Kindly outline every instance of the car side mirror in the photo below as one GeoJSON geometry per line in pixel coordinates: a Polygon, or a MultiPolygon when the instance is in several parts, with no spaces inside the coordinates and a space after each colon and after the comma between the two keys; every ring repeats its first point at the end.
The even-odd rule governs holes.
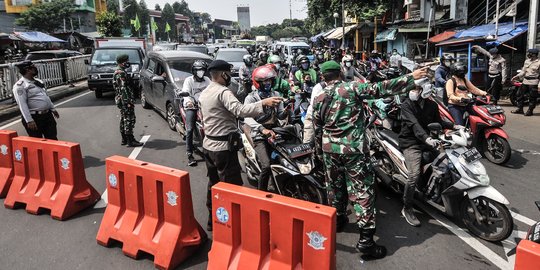
{"type": "Polygon", "coordinates": [[[84,59],[84,63],[87,65],[89,65],[90,64],[88,59],[84,59]]]}
{"type": "Polygon", "coordinates": [[[156,75],[154,76],[153,76],[151,80],[153,81],[151,82],[160,82],[164,83],[165,82],[165,78],[164,78],[161,76],[156,75]]]}

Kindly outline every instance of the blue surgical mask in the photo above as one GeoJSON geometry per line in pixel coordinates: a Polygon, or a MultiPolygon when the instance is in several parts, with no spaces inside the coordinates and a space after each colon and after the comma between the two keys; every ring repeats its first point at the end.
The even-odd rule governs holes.
{"type": "Polygon", "coordinates": [[[309,64],[307,63],[302,63],[301,65],[302,69],[306,70],[307,69],[309,68],[309,64]]]}

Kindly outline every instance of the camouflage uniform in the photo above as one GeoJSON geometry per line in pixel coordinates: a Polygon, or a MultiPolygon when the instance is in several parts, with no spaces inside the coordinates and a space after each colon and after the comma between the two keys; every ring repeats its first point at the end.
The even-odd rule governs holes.
{"type": "Polygon", "coordinates": [[[374,176],[367,156],[369,151],[364,143],[364,116],[361,103],[365,99],[370,99],[408,92],[414,88],[414,78],[409,75],[390,80],[373,84],[363,84],[355,82],[345,83],[341,81],[329,84],[313,103],[313,116],[316,136],[321,143],[322,153],[326,171],[326,181],[329,203],[337,209],[338,214],[346,214],[347,201],[343,199],[345,195],[344,187],[346,187],[349,199],[352,203],[357,216],[357,222],[361,229],[375,229],[375,209],[374,176]],[[326,101],[327,109],[320,115],[326,101]]]}
{"type": "Polygon", "coordinates": [[[127,135],[132,135],[136,120],[134,109],[134,105],[135,101],[133,90],[129,86],[127,73],[125,72],[125,68],[121,66],[118,66],[114,74],[115,101],[116,104],[120,110],[121,117],[120,122],[120,133],[127,135]]]}

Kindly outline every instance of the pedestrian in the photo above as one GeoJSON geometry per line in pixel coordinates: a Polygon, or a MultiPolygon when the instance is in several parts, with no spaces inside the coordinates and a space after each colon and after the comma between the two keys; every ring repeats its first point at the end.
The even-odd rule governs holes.
{"type": "Polygon", "coordinates": [[[207,226],[208,231],[212,231],[212,208],[211,187],[221,181],[242,186],[241,169],[237,153],[242,142],[238,130],[237,117],[258,117],[264,115],[264,106],[271,107],[277,106],[284,100],[280,97],[270,97],[251,104],[242,104],[228,87],[231,82],[231,65],[225,61],[221,60],[214,60],[208,68],[212,82],[201,94],[199,98],[200,108],[203,119],[203,124],[205,131],[205,136],[203,142],[203,151],[209,178],[207,192],[207,200],[206,204],[209,211],[209,216],[207,226]]]}
{"type": "Polygon", "coordinates": [[[138,147],[144,145],[136,140],[133,135],[133,130],[136,122],[135,111],[135,101],[134,92],[131,88],[131,79],[126,72],[125,69],[130,67],[129,56],[125,54],[117,56],[116,61],[118,65],[113,77],[114,82],[113,84],[115,91],[115,103],[120,110],[120,131],[122,138],[121,145],[126,145],[129,147],[138,147]]]}
{"type": "Polygon", "coordinates": [[[500,94],[502,90],[503,86],[507,79],[507,70],[506,61],[499,53],[497,48],[491,48],[488,52],[484,49],[477,45],[472,46],[476,51],[489,57],[488,80],[488,88],[487,92],[493,96],[493,100],[494,104],[497,104],[500,98],[500,94]]]}
{"type": "Polygon", "coordinates": [[[518,114],[523,114],[524,97],[527,92],[529,95],[529,106],[528,110],[525,114],[525,116],[533,116],[533,110],[535,109],[538,96],[538,89],[540,73],[540,60],[538,57],[539,50],[535,48],[528,50],[527,58],[521,71],[521,72],[512,78],[513,81],[518,79],[523,81],[522,87],[519,91],[517,99],[517,103],[518,109],[511,113],[518,114]]]}
{"type": "Polygon", "coordinates": [[[22,124],[30,137],[43,138],[57,140],[57,124],[55,118],[59,118],[59,114],[55,109],[55,107],[47,93],[44,83],[40,80],[35,78],[38,74],[38,68],[30,61],[25,61],[17,65],[22,76],[15,84],[12,91],[22,115],[22,124]]]}
{"type": "Polygon", "coordinates": [[[325,166],[329,204],[337,209],[337,230],[349,222],[346,212],[348,204],[343,200],[345,187],[348,193],[348,197],[353,205],[360,231],[360,238],[356,245],[357,249],[365,255],[375,258],[382,258],[386,256],[386,248],[375,243],[373,239],[376,227],[375,218],[375,203],[374,176],[369,160],[369,149],[365,140],[363,103],[364,99],[369,99],[403,93],[415,89],[415,80],[426,76],[427,72],[426,68],[417,70],[410,74],[394,79],[371,84],[352,82],[343,82],[343,76],[340,65],[334,61],[327,61],[321,67],[326,86],[322,93],[318,96],[313,104],[313,121],[315,129],[316,139],[320,141],[322,156],[325,166]]]}

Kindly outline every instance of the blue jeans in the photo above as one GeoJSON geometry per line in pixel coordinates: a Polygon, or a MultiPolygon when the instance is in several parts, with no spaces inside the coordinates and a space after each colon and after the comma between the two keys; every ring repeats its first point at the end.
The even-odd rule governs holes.
{"type": "Polygon", "coordinates": [[[463,117],[466,111],[467,113],[468,109],[468,106],[462,106],[449,104],[448,107],[450,113],[454,119],[455,123],[455,125],[459,125],[464,126],[464,121],[463,117]]]}
{"type": "Polygon", "coordinates": [[[197,114],[197,110],[185,110],[185,114],[186,138],[186,143],[187,153],[193,153],[194,146],[193,145],[193,136],[197,114]]]}

